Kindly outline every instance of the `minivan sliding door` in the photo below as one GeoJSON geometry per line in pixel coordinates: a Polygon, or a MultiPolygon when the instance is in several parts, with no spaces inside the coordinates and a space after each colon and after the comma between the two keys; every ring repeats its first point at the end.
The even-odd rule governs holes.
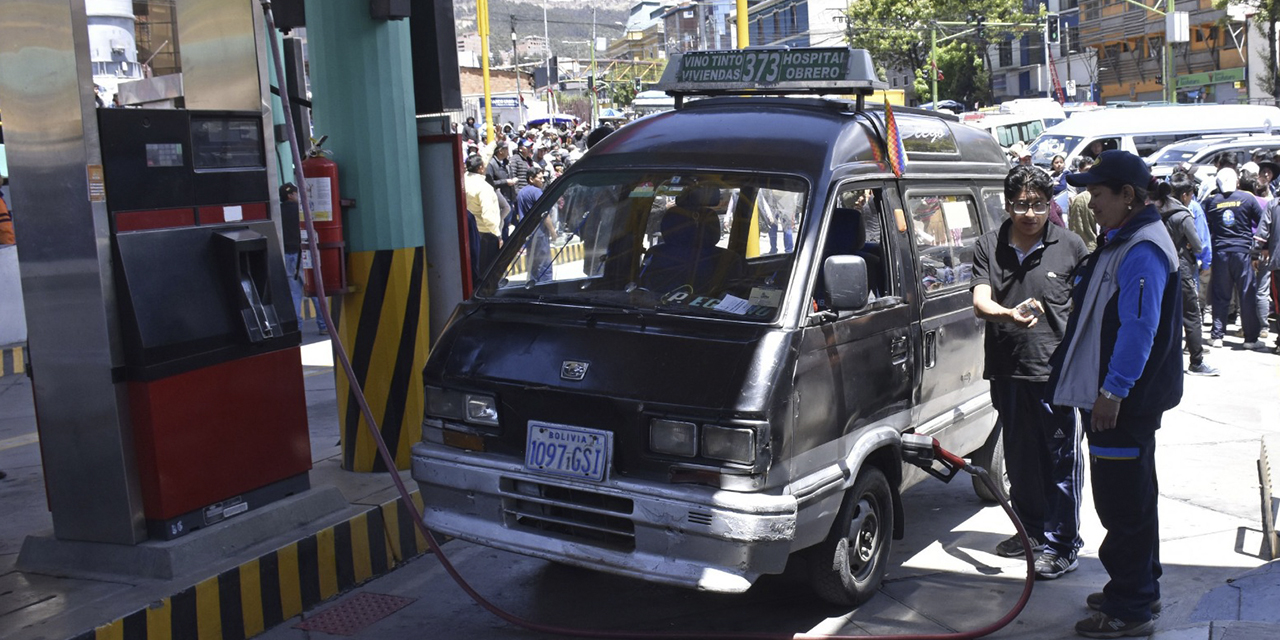
{"type": "Polygon", "coordinates": [[[968,451],[968,438],[963,434],[951,432],[972,423],[973,413],[989,413],[988,386],[982,377],[984,356],[984,322],[973,313],[970,286],[972,276],[974,245],[984,231],[982,204],[968,185],[957,183],[953,186],[931,185],[927,188],[907,188],[905,196],[906,213],[915,256],[915,278],[913,283],[920,295],[920,326],[922,341],[922,370],[919,387],[918,413],[915,422],[918,431],[939,438],[945,448],[955,451],[968,451]]]}

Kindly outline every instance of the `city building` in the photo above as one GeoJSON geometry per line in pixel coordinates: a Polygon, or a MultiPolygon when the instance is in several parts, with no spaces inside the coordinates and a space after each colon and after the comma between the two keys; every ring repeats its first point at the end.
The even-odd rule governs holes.
{"type": "Polygon", "coordinates": [[[613,60],[642,61],[665,58],[666,54],[663,14],[667,11],[662,4],[654,0],[644,0],[632,6],[627,21],[625,34],[620,38],[610,43],[605,53],[605,58],[613,60]]]}
{"type": "Polygon", "coordinates": [[[987,51],[991,70],[993,98],[997,102],[1026,97],[1052,97],[1068,102],[1097,100],[1096,89],[1093,84],[1097,71],[1095,51],[1080,40],[1080,10],[1078,0],[1026,0],[1026,13],[1031,16],[1037,15],[1042,8],[1052,15],[1058,15],[1057,43],[1051,41],[1046,48],[1046,25],[1034,27],[1020,35],[991,46],[987,51]],[[1045,64],[1047,54],[1050,65],[1045,64]]]}
{"type": "Polygon", "coordinates": [[[734,12],[735,0],[707,0],[701,1],[684,2],[670,8],[662,15],[666,40],[666,52],[670,54],[693,50],[708,50],[731,49],[733,40],[730,26],[725,19],[734,12]]]}
{"type": "MultiPolygon", "coordinates": [[[[844,29],[847,0],[764,0],[753,3],[749,0],[748,13],[748,24],[750,44],[754,46],[784,45],[795,47],[819,47],[842,46],[846,44],[844,29]]],[[[731,31],[736,23],[736,10],[725,15],[731,31]]]]}
{"type": "MultiPolygon", "coordinates": [[[[1163,67],[1166,22],[1163,15],[1119,0],[1085,0],[1080,3],[1079,39],[1081,45],[1096,52],[1097,61],[1091,81],[1097,85],[1099,101],[1164,100],[1163,67]]],[[[1189,43],[1174,42],[1173,49],[1176,72],[1174,81],[1178,102],[1232,103],[1247,100],[1246,42],[1249,38],[1243,22],[1244,15],[1213,8],[1213,0],[1177,0],[1176,11],[1189,13],[1189,43]],[[1218,26],[1227,17],[1228,28],[1218,26]]],[[[1158,9],[1164,10],[1166,3],[1159,3],[1158,9]]]]}
{"type": "Polygon", "coordinates": [[[547,39],[540,35],[525,35],[518,39],[515,46],[517,57],[522,60],[533,59],[542,59],[550,55],[550,50],[547,39]]]}

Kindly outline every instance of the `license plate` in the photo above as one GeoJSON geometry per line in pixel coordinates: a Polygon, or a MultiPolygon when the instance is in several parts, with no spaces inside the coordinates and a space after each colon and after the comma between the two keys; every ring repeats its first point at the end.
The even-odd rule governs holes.
{"type": "Polygon", "coordinates": [[[612,448],[612,433],[607,431],[571,426],[530,421],[527,434],[525,467],[530,470],[573,478],[597,481],[603,481],[607,475],[612,448]]]}

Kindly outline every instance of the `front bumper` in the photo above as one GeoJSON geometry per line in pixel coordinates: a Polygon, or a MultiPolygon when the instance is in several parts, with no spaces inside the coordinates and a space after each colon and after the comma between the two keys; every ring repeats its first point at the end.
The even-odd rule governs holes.
{"type": "Polygon", "coordinates": [[[521,463],[505,457],[464,451],[430,443],[418,443],[413,448],[412,473],[420,488],[424,504],[423,518],[430,528],[467,541],[530,556],[655,582],[709,591],[734,593],[746,591],[761,574],[782,573],[795,536],[798,504],[793,496],[731,492],[698,485],[674,485],[610,478],[600,483],[571,480],[528,472],[521,463]]]}

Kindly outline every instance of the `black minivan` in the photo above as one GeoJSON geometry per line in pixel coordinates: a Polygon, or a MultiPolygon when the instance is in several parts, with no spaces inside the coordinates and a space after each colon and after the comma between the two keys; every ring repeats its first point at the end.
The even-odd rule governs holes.
{"type": "Polygon", "coordinates": [[[718,592],[743,592],[761,575],[781,573],[793,556],[802,557],[817,594],[837,604],[859,604],[878,590],[892,539],[903,534],[902,491],[924,474],[901,460],[900,435],[909,432],[937,437],[944,447],[999,472],[1003,457],[982,369],[984,324],[972,313],[970,287],[974,241],[1003,220],[1004,153],[990,135],[945,115],[911,109],[866,109],[864,96],[877,87],[869,54],[848,49],[693,52],[672,57],[661,86],[678,98],[679,108],[630,123],[601,141],[548,188],[533,214],[521,223],[471,300],[459,306],[426,363],[424,435],[413,451],[412,472],[424,496],[424,520],[434,530],[478,544],[641,579],[718,592]],[[851,99],[760,96],[807,91],[857,96],[851,99]],[[905,165],[893,163],[894,131],[905,151],[905,165]],[[687,101],[694,94],[733,94],[687,101]]]}

